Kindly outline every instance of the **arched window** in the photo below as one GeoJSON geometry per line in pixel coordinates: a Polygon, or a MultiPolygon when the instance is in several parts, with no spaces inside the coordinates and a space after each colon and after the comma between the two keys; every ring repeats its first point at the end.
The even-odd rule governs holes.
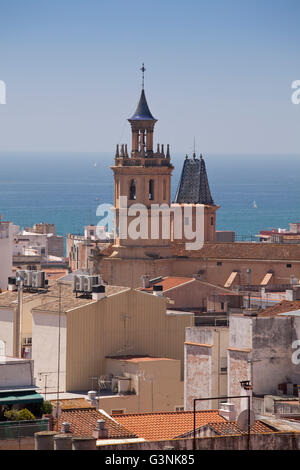
{"type": "Polygon", "coordinates": [[[129,199],[131,200],[135,200],[136,198],[136,184],[135,180],[131,180],[129,194],[129,199]]]}
{"type": "Polygon", "coordinates": [[[154,198],[154,181],[151,179],[149,182],[149,200],[153,200],[154,198]]]}

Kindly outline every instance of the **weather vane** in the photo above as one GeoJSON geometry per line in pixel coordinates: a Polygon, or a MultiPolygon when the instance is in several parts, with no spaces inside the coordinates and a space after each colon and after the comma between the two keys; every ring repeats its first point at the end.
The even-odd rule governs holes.
{"type": "Polygon", "coordinates": [[[141,68],[140,69],[142,72],[142,89],[144,89],[144,73],[146,70],[144,66],[144,63],[143,63],[141,68]]]}

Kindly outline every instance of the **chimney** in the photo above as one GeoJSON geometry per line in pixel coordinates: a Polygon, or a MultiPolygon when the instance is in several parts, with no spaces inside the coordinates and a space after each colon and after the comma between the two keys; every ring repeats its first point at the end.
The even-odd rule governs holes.
{"type": "Polygon", "coordinates": [[[236,419],[236,413],[235,406],[233,403],[225,402],[220,404],[219,415],[225,418],[226,420],[231,421],[235,421],[236,419]]]}
{"type": "Polygon", "coordinates": [[[88,396],[87,400],[92,404],[90,405],[97,407],[98,403],[97,396],[96,398],[97,392],[95,391],[88,391],[88,396]]]}
{"type": "Polygon", "coordinates": [[[8,290],[11,291],[15,291],[17,290],[16,279],[15,277],[8,277],[8,290]]]}
{"type": "Polygon", "coordinates": [[[148,275],[143,275],[141,279],[142,279],[142,286],[145,288],[149,288],[150,286],[150,276],[148,275]]]}
{"type": "Polygon", "coordinates": [[[287,301],[291,301],[300,300],[300,288],[298,285],[296,288],[296,286],[292,289],[286,290],[286,299],[287,301]]]}
{"type": "Polygon", "coordinates": [[[92,289],[92,299],[98,301],[99,301],[106,297],[105,290],[105,286],[103,285],[94,285],[92,289]]]}
{"type": "Polygon", "coordinates": [[[65,434],[67,433],[71,433],[70,428],[70,423],[68,422],[63,422],[61,426],[61,433],[65,434]]]}
{"type": "Polygon", "coordinates": [[[99,420],[97,420],[96,426],[93,432],[93,437],[97,439],[104,439],[108,438],[108,431],[106,427],[106,423],[105,420],[101,419],[99,420]]]}
{"type": "Polygon", "coordinates": [[[161,285],[153,285],[153,295],[158,296],[163,296],[163,286],[161,285]]]}

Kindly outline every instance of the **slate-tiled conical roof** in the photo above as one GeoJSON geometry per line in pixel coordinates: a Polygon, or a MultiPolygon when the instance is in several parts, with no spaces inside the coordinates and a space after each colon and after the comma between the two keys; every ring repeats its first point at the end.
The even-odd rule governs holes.
{"type": "Polygon", "coordinates": [[[154,120],[155,122],[155,119],[151,113],[146,100],[144,89],[142,89],[142,90],[139,102],[136,110],[134,114],[130,119],[131,120],[154,120]]]}
{"type": "Polygon", "coordinates": [[[199,204],[214,205],[209,186],[204,159],[200,155],[200,159],[194,158],[186,158],[183,167],[174,202],[174,203],[189,204],[199,204]]]}

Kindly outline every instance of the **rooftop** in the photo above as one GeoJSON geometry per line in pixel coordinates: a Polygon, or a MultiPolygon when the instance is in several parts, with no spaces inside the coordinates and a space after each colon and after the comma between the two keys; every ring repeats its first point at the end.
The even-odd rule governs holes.
{"type": "MultiPolygon", "coordinates": [[[[33,310],[45,310],[51,312],[58,312],[60,307],[62,312],[65,312],[73,308],[95,302],[92,298],[83,297],[78,295],[78,297],[74,294],[71,280],[63,282],[61,278],[59,284],[55,279],[49,278],[49,286],[48,290],[40,291],[37,293],[33,293],[24,291],[23,296],[23,302],[30,302],[40,296],[40,305],[36,306],[33,310]],[[61,286],[61,307],[59,304],[59,285],[61,286]]],[[[18,300],[18,291],[5,291],[0,294],[0,307],[16,307],[18,300]]],[[[110,296],[124,291],[128,289],[128,287],[116,286],[106,286],[106,296],[110,296]]]]}
{"type": "Polygon", "coordinates": [[[286,262],[293,261],[299,263],[300,257],[300,244],[281,244],[250,242],[206,242],[201,250],[186,250],[184,242],[174,241],[172,244],[175,256],[193,257],[217,260],[228,259],[234,260],[235,259],[260,260],[276,260],[286,262]]]}
{"type": "Polygon", "coordinates": [[[283,313],[294,312],[300,309],[300,301],[292,301],[282,300],[282,301],[272,306],[268,307],[262,311],[258,313],[258,316],[261,317],[276,316],[283,313]]]}
{"type": "Polygon", "coordinates": [[[150,280],[150,287],[141,287],[137,290],[141,290],[147,292],[152,292],[153,290],[153,286],[155,285],[159,285],[163,286],[163,291],[167,291],[168,290],[182,285],[191,282],[195,280],[194,278],[180,277],[165,277],[163,278],[159,278],[156,280],[150,280]]]}
{"type": "MultiPolygon", "coordinates": [[[[236,422],[232,421],[229,421],[225,422],[209,423],[208,426],[219,435],[233,435],[240,434],[242,433],[238,426],[236,422]]],[[[250,431],[251,434],[263,433],[267,433],[274,432],[274,428],[260,421],[256,420],[250,431]]]]}
{"type": "Polygon", "coordinates": [[[140,355],[135,355],[137,356],[131,355],[125,355],[121,356],[106,356],[106,358],[120,360],[132,363],[144,362],[163,361],[174,361],[174,359],[167,358],[161,357],[155,357],[140,355]]]}
{"type": "MultiPolygon", "coordinates": [[[[193,418],[194,416],[192,411],[182,411],[178,412],[143,413],[135,414],[114,415],[115,420],[127,429],[138,436],[147,440],[162,440],[175,438],[180,436],[193,430],[193,418]]],[[[227,421],[219,414],[218,410],[209,410],[205,411],[196,411],[196,427],[199,428],[211,422],[218,422],[223,423],[227,421]]]]}
{"type": "MultiPolygon", "coordinates": [[[[96,301],[91,298],[80,296],[76,297],[75,293],[73,291],[72,282],[59,282],[61,283],[54,282],[48,292],[43,294],[43,298],[41,304],[33,309],[33,311],[45,310],[51,312],[58,312],[61,307],[61,312],[67,312],[68,310],[95,302],[96,301]],[[59,300],[59,285],[61,285],[61,303],[59,300]]],[[[108,296],[124,291],[128,289],[127,287],[113,286],[106,286],[106,296],[108,296]]]]}
{"type": "Polygon", "coordinates": [[[201,154],[198,160],[194,154],[193,158],[189,158],[186,156],[183,167],[174,203],[177,203],[214,205],[209,186],[205,163],[201,154]]]}
{"type": "Polygon", "coordinates": [[[105,425],[108,432],[108,438],[135,438],[136,436],[133,432],[129,431],[122,425],[118,423],[113,419],[109,417],[105,414],[93,408],[89,409],[63,409],[59,419],[53,419],[53,429],[61,429],[62,423],[66,422],[70,423],[70,432],[74,435],[81,437],[92,436],[96,426],[97,420],[105,420],[105,425]]]}

